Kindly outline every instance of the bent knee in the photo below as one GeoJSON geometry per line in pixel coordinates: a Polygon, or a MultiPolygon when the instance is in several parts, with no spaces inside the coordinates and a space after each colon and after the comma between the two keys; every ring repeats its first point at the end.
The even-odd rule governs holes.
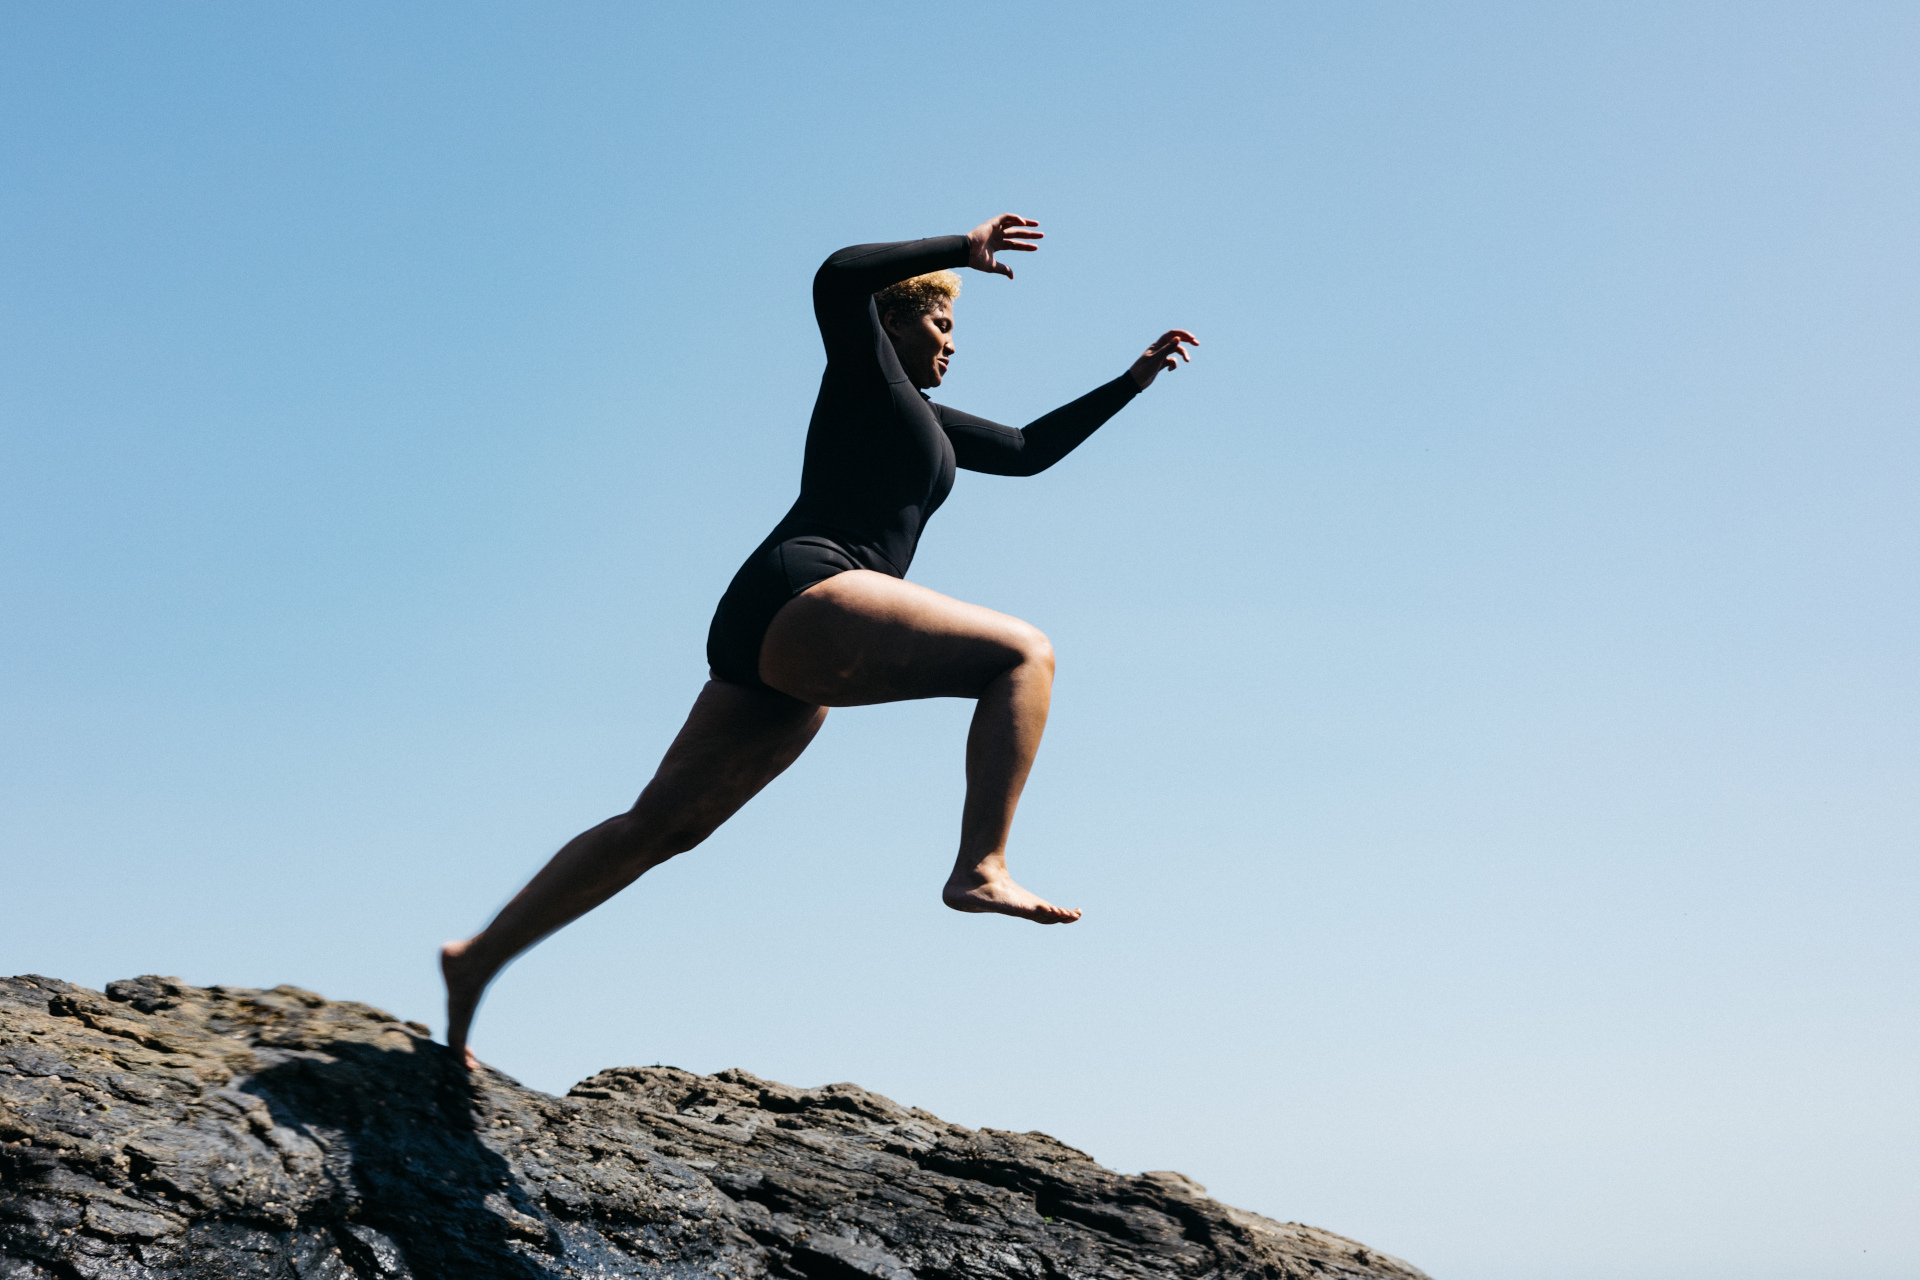
{"type": "Polygon", "coordinates": [[[1015,647],[1018,665],[1031,666],[1043,672],[1050,679],[1054,673],[1056,664],[1055,650],[1046,634],[1030,624],[1022,623],[1015,639],[1015,647]]]}
{"type": "Polygon", "coordinates": [[[647,843],[647,855],[650,865],[658,865],[674,857],[692,850],[704,842],[713,832],[715,827],[711,825],[685,825],[671,828],[653,835],[647,843]]]}
{"type": "Polygon", "coordinates": [[[615,858],[637,868],[636,875],[696,847],[712,834],[713,826],[694,823],[682,823],[663,826],[633,810],[608,821],[613,840],[608,851],[615,858]]]}
{"type": "Polygon", "coordinates": [[[657,840],[647,854],[648,867],[656,866],[678,855],[692,850],[705,840],[711,832],[697,832],[684,831],[669,833],[657,840]]]}

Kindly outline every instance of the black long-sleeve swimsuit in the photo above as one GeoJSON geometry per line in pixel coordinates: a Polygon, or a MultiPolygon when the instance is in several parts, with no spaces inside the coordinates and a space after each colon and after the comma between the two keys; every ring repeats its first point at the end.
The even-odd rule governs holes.
{"type": "Polygon", "coordinates": [[[968,262],[966,237],[946,236],[915,241],[853,246],[832,254],[815,275],[812,298],[828,361],[808,430],[799,499],[737,572],[717,608],[708,636],[708,658],[716,679],[765,689],[758,672],[761,643],[774,616],[789,599],[839,572],[865,568],[903,579],[926,522],[949,494],[958,468],[1001,475],[1036,475],[1070,452],[1138,393],[1125,374],[1020,429],[1010,428],[932,402],[912,385],[879,321],[872,294],[901,280],[968,262]]]}

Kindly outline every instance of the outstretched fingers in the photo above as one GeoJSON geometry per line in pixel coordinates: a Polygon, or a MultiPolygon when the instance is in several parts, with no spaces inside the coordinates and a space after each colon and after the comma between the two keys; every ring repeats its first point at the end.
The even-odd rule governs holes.
{"type": "Polygon", "coordinates": [[[1200,340],[1185,329],[1170,329],[1153,342],[1128,371],[1138,387],[1144,391],[1161,371],[1175,368],[1178,363],[1189,363],[1191,358],[1186,349],[1187,345],[1198,346],[1200,340]]]}
{"type": "Polygon", "coordinates": [[[1031,229],[1039,227],[1038,221],[1007,212],[987,220],[968,233],[969,251],[969,266],[974,269],[1014,278],[1011,268],[997,259],[996,254],[1005,250],[1033,252],[1040,246],[1030,242],[1044,238],[1044,233],[1031,229]]]}
{"type": "Polygon", "coordinates": [[[1198,345],[1198,339],[1185,330],[1170,330],[1149,347],[1148,354],[1168,357],[1167,368],[1173,367],[1172,358],[1176,356],[1183,362],[1190,362],[1190,357],[1184,345],[1198,345]]]}
{"type": "Polygon", "coordinates": [[[997,237],[998,247],[1023,251],[1034,251],[1038,246],[1029,242],[1045,239],[1045,232],[1029,229],[1038,227],[1037,221],[1019,218],[1015,215],[1003,215],[997,237]]]}

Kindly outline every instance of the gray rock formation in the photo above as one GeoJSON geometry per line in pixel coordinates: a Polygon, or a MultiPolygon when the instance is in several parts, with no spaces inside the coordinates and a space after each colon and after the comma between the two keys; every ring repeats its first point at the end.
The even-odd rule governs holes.
{"type": "Polygon", "coordinates": [[[1423,1280],[1419,1270],[1318,1228],[1280,1223],[1221,1205],[1179,1173],[1117,1174],[1046,1135],[966,1129],[847,1084],[800,1090],[732,1070],[708,1078],[668,1067],[618,1068],[589,1078],[561,1099],[530,1090],[491,1070],[466,1076],[419,1024],[284,985],[269,991],[196,987],[154,976],[112,983],[104,994],[51,978],[0,979],[0,1280],[91,1277],[482,1280],[577,1276],[718,1277],[722,1280],[1293,1280],[1423,1280]]]}

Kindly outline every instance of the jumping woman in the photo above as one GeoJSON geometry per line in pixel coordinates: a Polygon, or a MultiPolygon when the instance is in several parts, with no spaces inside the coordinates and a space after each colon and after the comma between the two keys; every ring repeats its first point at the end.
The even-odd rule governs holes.
{"type": "Polygon", "coordinates": [[[466,1040],[481,994],[509,960],[619,892],[651,868],[698,845],[803,753],[829,709],[937,697],[975,699],[965,758],[966,788],[958,856],[941,898],[955,911],[1003,913],[1044,924],[1075,922],[1081,911],[1055,906],[1014,882],[1004,856],[1014,813],[1047,720],[1055,661],[1047,637],[1024,621],[904,581],[924,525],[949,494],[957,467],[1000,475],[1033,476],[1069,453],[1198,342],[1186,330],[1168,330],[1119,377],[1018,430],[931,402],[955,352],[953,307],[961,266],[1013,278],[1000,253],[1037,250],[1037,222],[1005,213],[962,235],[850,247],[831,255],[815,275],[812,298],[828,361],[806,438],[800,497],[734,577],[717,608],[706,646],[712,676],[633,808],[575,837],[473,938],[444,945],[440,957],[448,993],[448,1044],[469,1068],[478,1064],[466,1040]]]}

